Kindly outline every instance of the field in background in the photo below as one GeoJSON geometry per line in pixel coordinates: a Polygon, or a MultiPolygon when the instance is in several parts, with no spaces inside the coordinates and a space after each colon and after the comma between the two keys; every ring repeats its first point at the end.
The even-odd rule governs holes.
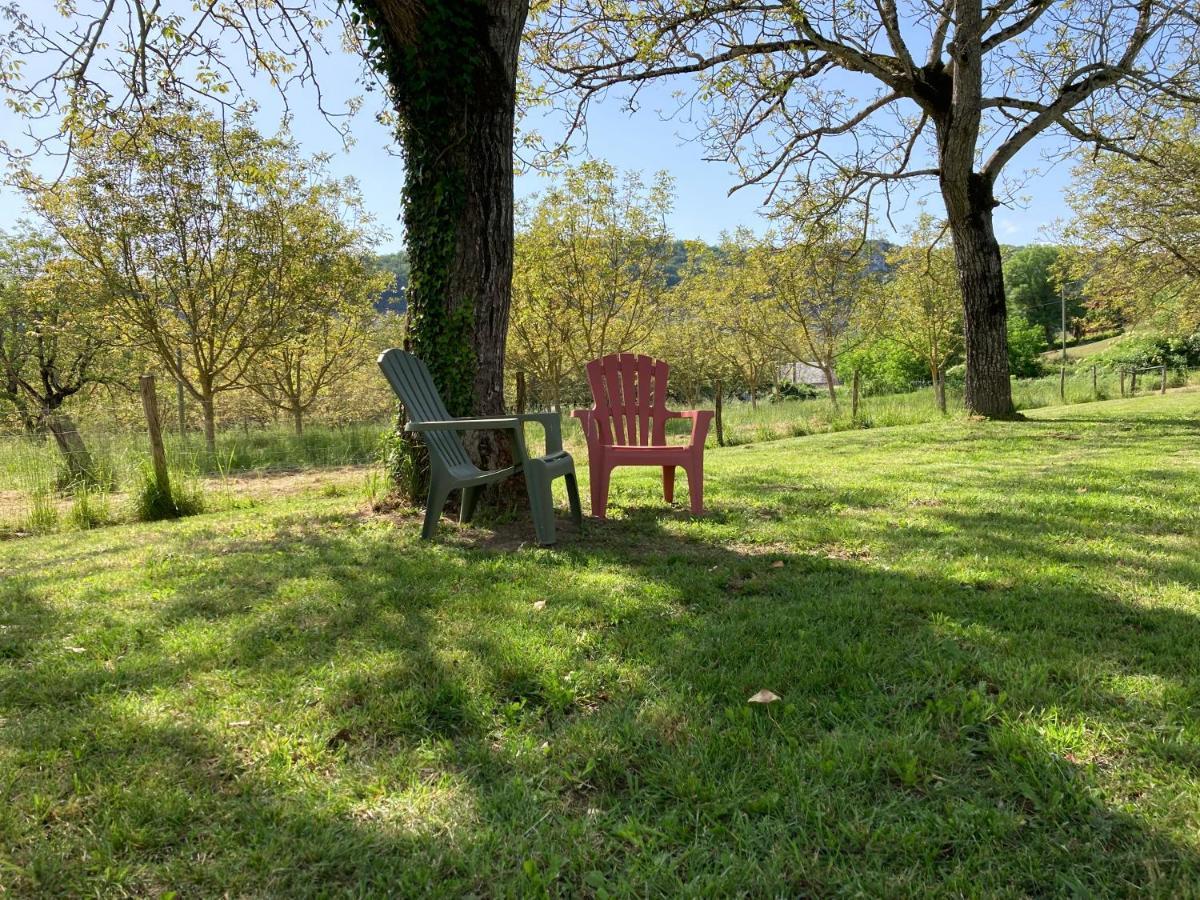
{"type": "MultiPolygon", "coordinates": [[[[61,458],[52,443],[19,437],[0,437],[0,536],[46,532],[129,520],[129,495],[142,477],[148,461],[146,438],[139,432],[109,433],[85,428],[84,435],[102,478],[102,486],[83,492],[64,490],[61,458]]],[[[366,423],[332,428],[312,424],[301,437],[286,428],[230,429],[219,433],[216,456],[206,454],[198,434],[183,442],[177,433],[165,434],[169,463],[178,478],[188,480],[216,505],[229,505],[244,491],[230,479],[249,473],[282,473],[332,467],[364,466],[375,462],[386,423],[366,423]]],[[[778,402],[727,402],[724,415],[726,444],[733,446],[805,435],[936,422],[944,419],[936,408],[931,387],[906,393],[861,398],[858,417],[851,417],[849,390],[839,388],[840,404],[835,408],[826,397],[778,402]]],[[[1094,387],[1089,366],[1071,367],[1066,384],[1066,403],[1080,403],[1120,396],[1119,376],[1101,371],[1094,387]]],[[[1014,382],[1014,397],[1019,409],[1028,410],[1060,404],[1058,375],[1014,382]]],[[[580,461],[587,455],[580,426],[564,413],[564,439],[580,461]]],[[[950,387],[947,392],[949,418],[962,416],[961,390],[950,387]]],[[[671,423],[671,434],[679,440],[690,425],[679,420],[671,423]]],[[[1139,394],[1159,387],[1155,376],[1139,382],[1139,394]]],[[[368,494],[379,490],[378,476],[363,475],[368,494]]],[[[1184,385],[1188,373],[1171,373],[1170,386],[1184,385]]],[[[541,435],[531,425],[530,438],[537,444],[541,435]]],[[[709,447],[716,447],[715,427],[709,434],[709,447]]]]}
{"type": "MultiPolygon", "coordinates": [[[[1105,351],[1115,343],[1122,339],[1123,335],[1118,334],[1113,336],[1097,340],[1092,340],[1072,345],[1068,343],[1067,352],[1068,360],[1081,360],[1105,351]]],[[[1043,360],[1048,365],[1056,363],[1061,360],[1061,349],[1056,346],[1040,354],[1043,360]]]]}

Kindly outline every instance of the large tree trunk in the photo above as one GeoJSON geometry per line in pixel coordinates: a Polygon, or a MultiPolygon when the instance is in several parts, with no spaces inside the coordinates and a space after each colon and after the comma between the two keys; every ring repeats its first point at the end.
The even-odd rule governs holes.
{"type": "Polygon", "coordinates": [[[290,410],[293,422],[294,432],[298,438],[304,434],[303,410],[297,405],[290,410]]]}
{"type": "Polygon", "coordinates": [[[968,413],[992,418],[1011,418],[1015,416],[1009,373],[1007,334],[1007,314],[1000,249],[993,230],[992,211],[996,205],[990,185],[980,175],[973,174],[961,179],[941,179],[955,255],[957,272],[964,303],[965,377],[964,400],[968,413]]]}
{"type": "MultiPolygon", "coordinates": [[[[427,363],[451,415],[503,415],[503,366],[510,307],[513,254],[513,148],[517,59],[529,0],[353,0],[373,29],[375,63],[390,82],[400,120],[398,135],[405,158],[404,225],[410,264],[408,347],[427,363]]],[[[466,440],[477,462],[485,468],[500,468],[512,459],[506,435],[490,431],[471,434],[466,440]]],[[[408,442],[414,470],[424,469],[422,448],[408,442]]]]}
{"type": "MultiPolygon", "coordinates": [[[[475,364],[470,414],[488,416],[504,416],[504,362],[511,301],[514,237],[513,207],[515,86],[517,54],[526,11],[522,7],[518,21],[502,21],[494,8],[525,5],[492,1],[493,19],[489,33],[492,45],[487,73],[464,113],[464,140],[461,145],[467,190],[457,229],[458,240],[450,282],[453,302],[474,307],[474,324],[470,338],[475,364]]],[[[475,432],[469,450],[483,468],[492,469],[508,465],[513,457],[508,435],[502,431],[475,432]]]]}

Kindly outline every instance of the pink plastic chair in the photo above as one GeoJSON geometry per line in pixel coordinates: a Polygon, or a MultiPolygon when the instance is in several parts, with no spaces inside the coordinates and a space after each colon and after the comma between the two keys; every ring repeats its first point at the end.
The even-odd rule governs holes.
{"type": "Polygon", "coordinates": [[[619,465],[662,466],[664,497],[668,503],[673,501],[676,466],[683,468],[687,475],[692,514],[703,512],[703,459],[704,445],[713,412],[696,410],[680,412],[668,411],[666,405],[669,364],[645,355],[612,354],[588,363],[586,368],[594,402],[591,410],[575,410],[572,415],[581,421],[587,438],[592,516],[605,519],[611,470],[619,465]],[[675,418],[692,419],[691,435],[687,445],[667,445],[665,432],[666,420],[675,418]]]}

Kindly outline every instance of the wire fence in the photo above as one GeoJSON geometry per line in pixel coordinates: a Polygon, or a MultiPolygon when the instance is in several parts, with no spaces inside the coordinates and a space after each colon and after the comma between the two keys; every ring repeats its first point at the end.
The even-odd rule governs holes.
{"type": "MultiPolygon", "coordinates": [[[[133,420],[116,423],[85,419],[79,430],[95,477],[85,484],[76,483],[50,435],[29,435],[17,430],[0,433],[0,536],[59,530],[127,519],[126,504],[147,483],[150,453],[144,421],[139,428],[133,420]]],[[[248,473],[263,474],[367,465],[378,461],[382,439],[392,424],[383,417],[368,422],[331,425],[313,424],[298,435],[285,424],[227,427],[218,432],[215,452],[208,452],[199,431],[163,430],[166,457],[173,478],[214,493],[248,473]]],[[[724,404],[724,439],[732,445],[851,429],[927,423],[942,418],[928,384],[908,393],[861,396],[857,413],[853,413],[847,386],[841,386],[837,405],[826,396],[771,402],[765,397],[754,404],[735,401],[724,404]]],[[[1129,367],[1113,369],[1078,362],[1053,375],[1013,382],[1014,400],[1019,410],[1146,395],[1200,383],[1200,367],[1129,367]]],[[[573,419],[564,420],[564,436],[570,450],[583,452],[582,435],[573,419]]],[[[962,414],[961,387],[949,385],[946,394],[949,415],[962,414]]],[[[242,491],[243,483],[230,490],[242,491]]]]}

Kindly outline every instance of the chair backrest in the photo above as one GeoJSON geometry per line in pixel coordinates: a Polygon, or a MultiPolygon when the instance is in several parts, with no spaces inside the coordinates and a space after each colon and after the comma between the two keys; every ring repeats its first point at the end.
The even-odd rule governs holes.
{"type": "Polygon", "coordinates": [[[649,446],[665,445],[666,402],[669,365],[648,355],[610,354],[590,362],[586,367],[594,402],[593,421],[598,429],[600,443],[604,445],[649,446]]]}
{"type": "MultiPolygon", "coordinates": [[[[443,421],[451,418],[435,386],[430,372],[424,362],[412,354],[400,349],[395,348],[385,351],[379,358],[378,363],[393,390],[402,401],[409,421],[416,422],[443,421]]],[[[422,434],[432,454],[437,454],[448,467],[471,463],[458,433],[446,431],[433,431],[422,434]]]]}

